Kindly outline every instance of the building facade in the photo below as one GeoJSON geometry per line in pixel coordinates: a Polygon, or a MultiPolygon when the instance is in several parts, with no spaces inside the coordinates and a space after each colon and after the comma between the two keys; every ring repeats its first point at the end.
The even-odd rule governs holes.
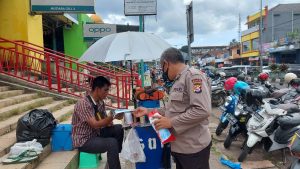
{"type": "MultiPolygon", "coordinates": [[[[101,17],[94,14],[90,16],[84,13],[64,13],[60,12],[56,13],[55,12],[35,13],[31,11],[31,5],[30,0],[0,0],[0,18],[1,22],[0,27],[0,37],[10,40],[20,40],[38,45],[39,46],[47,48],[67,54],[76,58],[80,58],[83,53],[87,50],[89,46],[96,41],[84,40],[84,24],[88,23],[91,24],[104,24],[104,23],[101,17]]],[[[139,31],[139,26],[129,25],[116,25],[116,32],[133,31],[139,31]]]]}
{"type": "Polygon", "coordinates": [[[244,63],[242,58],[241,55],[240,45],[239,43],[231,46],[229,46],[229,60],[231,61],[228,61],[229,64],[234,65],[244,65],[248,63],[244,63]]]}
{"type": "MultiPolygon", "coordinates": [[[[242,62],[245,64],[252,64],[257,65],[258,63],[260,53],[259,52],[259,40],[260,34],[259,30],[260,18],[260,12],[258,12],[248,17],[247,18],[247,23],[248,29],[242,32],[241,43],[241,54],[242,62]]],[[[266,22],[266,17],[268,9],[269,8],[265,7],[262,12],[263,24],[263,26],[266,22]]]]}
{"type": "Polygon", "coordinates": [[[192,55],[194,58],[192,59],[199,64],[201,66],[207,66],[209,65],[218,67],[222,67],[226,61],[229,56],[228,46],[201,46],[199,47],[192,47],[191,49],[192,55]]]}
{"type": "Polygon", "coordinates": [[[247,23],[248,29],[242,32],[241,43],[241,55],[242,63],[245,64],[259,65],[259,56],[261,55],[263,60],[263,64],[265,65],[276,62],[277,63],[300,64],[300,53],[299,49],[300,33],[300,3],[295,3],[293,4],[280,4],[270,9],[267,7],[264,8],[262,12],[263,23],[262,26],[262,42],[261,47],[259,42],[260,34],[260,11],[254,14],[247,17],[247,23]]]}
{"type": "Polygon", "coordinates": [[[263,34],[262,38],[263,44],[263,48],[262,52],[268,54],[269,58],[271,62],[291,64],[300,64],[300,46],[299,48],[300,40],[300,3],[295,3],[293,4],[280,4],[269,10],[267,14],[267,19],[266,24],[263,30],[263,34]]]}

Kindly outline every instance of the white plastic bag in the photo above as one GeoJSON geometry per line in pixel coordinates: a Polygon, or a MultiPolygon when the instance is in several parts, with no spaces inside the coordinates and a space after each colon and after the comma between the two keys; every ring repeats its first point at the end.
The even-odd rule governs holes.
{"type": "Polygon", "coordinates": [[[23,143],[15,143],[10,149],[9,155],[10,157],[14,157],[18,156],[22,153],[26,151],[29,151],[33,153],[33,155],[37,155],[41,153],[43,150],[43,149],[42,145],[38,142],[37,141],[35,138],[34,140],[25,142],[23,143]]]}
{"type": "Polygon", "coordinates": [[[144,152],[140,143],[139,138],[135,130],[136,129],[131,129],[129,132],[125,141],[123,144],[123,147],[121,152],[120,157],[133,163],[141,162],[145,162],[146,160],[146,158],[144,152]]]}

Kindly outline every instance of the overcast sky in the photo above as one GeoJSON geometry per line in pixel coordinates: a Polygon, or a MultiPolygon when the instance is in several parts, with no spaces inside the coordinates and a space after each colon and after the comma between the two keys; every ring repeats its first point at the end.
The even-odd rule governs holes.
{"type": "MultiPolygon", "coordinates": [[[[260,0],[194,0],[194,24],[195,40],[192,46],[221,45],[228,45],[231,40],[238,37],[238,16],[240,12],[242,23],[242,30],[247,29],[245,24],[247,16],[259,11],[260,7],[260,0]]],[[[186,20],[184,0],[157,0],[157,16],[145,16],[145,31],[154,33],[166,40],[175,47],[181,47],[187,43],[186,36],[186,20]]],[[[118,24],[125,24],[138,25],[138,16],[124,16],[124,0],[96,0],[96,5],[95,7],[96,13],[102,17],[105,23],[118,24]]],[[[269,9],[280,3],[282,4],[291,3],[300,3],[300,0],[263,0],[263,6],[269,5],[269,9]]]]}

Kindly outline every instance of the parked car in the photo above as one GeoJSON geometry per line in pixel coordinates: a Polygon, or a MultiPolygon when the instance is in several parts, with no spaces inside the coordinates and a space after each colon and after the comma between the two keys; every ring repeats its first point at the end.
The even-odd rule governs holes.
{"type": "Polygon", "coordinates": [[[263,66],[263,70],[262,71],[263,73],[267,73],[270,74],[271,72],[271,68],[270,70],[269,66],[263,66]]]}
{"type": "Polygon", "coordinates": [[[242,73],[241,69],[233,67],[223,67],[219,69],[218,72],[224,72],[226,74],[226,78],[229,77],[237,77],[238,75],[242,73]]]}
{"type": "Polygon", "coordinates": [[[300,76],[300,64],[288,64],[289,69],[288,67],[288,73],[293,73],[297,75],[299,78],[300,76]]]}

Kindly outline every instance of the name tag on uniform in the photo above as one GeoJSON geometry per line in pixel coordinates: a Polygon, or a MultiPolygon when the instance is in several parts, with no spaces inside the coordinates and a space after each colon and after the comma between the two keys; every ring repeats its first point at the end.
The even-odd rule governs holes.
{"type": "Polygon", "coordinates": [[[192,81],[193,85],[193,89],[194,93],[201,93],[202,91],[202,80],[200,79],[193,79],[192,81]]]}
{"type": "Polygon", "coordinates": [[[183,88],[179,87],[174,87],[173,91],[176,92],[183,92],[183,88]]]}

